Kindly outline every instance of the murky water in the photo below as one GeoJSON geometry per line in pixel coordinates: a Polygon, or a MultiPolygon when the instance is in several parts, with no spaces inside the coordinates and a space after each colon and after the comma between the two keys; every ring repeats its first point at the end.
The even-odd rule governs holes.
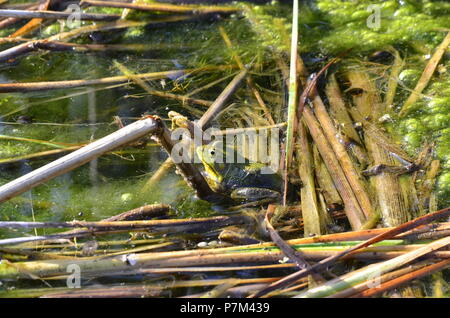
{"type": "MultiPolygon", "coordinates": [[[[239,55],[245,64],[252,66],[252,75],[277,123],[285,120],[285,92],[273,51],[285,51],[289,45],[290,27],[290,5],[274,3],[254,8],[245,17],[239,14],[221,18],[216,17],[188,22],[174,22],[120,30],[86,34],[71,41],[86,44],[145,44],[149,46],[144,52],[120,52],[109,50],[98,52],[40,52],[18,57],[0,65],[0,83],[93,79],[123,75],[113,62],[120,63],[136,74],[174,70],[180,74],[147,82],[151,89],[179,95],[194,93],[191,97],[212,101],[216,98],[237,71],[233,58],[234,53],[239,55]],[[219,27],[224,27],[234,45],[234,50],[228,50],[219,32],[219,27]],[[228,66],[228,68],[191,73],[185,70],[208,66],[228,66]],[[258,21],[267,28],[261,32],[254,21],[258,21]],[[217,81],[211,88],[204,86],[217,81]]],[[[5,163],[0,162],[0,183],[6,183],[51,161],[61,154],[32,156],[43,151],[61,149],[98,139],[118,129],[114,116],[119,116],[125,125],[147,114],[156,114],[168,121],[167,113],[171,110],[177,111],[193,120],[198,119],[207,108],[149,94],[139,85],[127,83],[34,92],[0,94],[0,160],[9,160],[5,163]],[[31,139],[19,141],[10,137],[18,137],[31,139]]],[[[168,155],[155,144],[151,141],[143,148],[129,147],[108,154],[52,180],[0,205],[0,220],[33,221],[99,220],[147,204],[156,202],[171,204],[175,209],[175,217],[207,216],[217,213],[206,203],[198,200],[180,177],[172,171],[150,192],[141,192],[145,184],[168,155]]],[[[302,8],[300,49],[308,66],[314,71],[321,67],[327,59],[353,47],[348,60],[361,59],[377,50],[384,50],[387,45],[398,44],[398,49],[408,55],[408,68],[416,72],[410,83],[405,76],[404,89],[396,96],[400,100],[412,86],[424,64],[423,56],[429,55],[443,37],[443,33],[427,28],[420,29],[415,21],[435,18],[433,27],[448,27],[450,11],[443,1],[434,4],[445,9],[434,10],[430,1],[424,1],[419,5],[405,4],[395,1],[385,1],[381,23],[383,32],[366,28],[364,24],[368,15],[363,12],[370,1],[361,1],[350,22],[344,23],[338,17],[350,15],[346,6],[337,7],[332,1],[308,1],[302,8]],[[390,13],[405,20],[412,16],[410,31],[390,17],[390,13]],[[387,28],[384,23],[385,18],[390,22],[387,28]],[[357,41],[358,36],[363,36],[364,41],[357,41]],[[416,48],[423,45],[423,50],[416,48]]],[[[414,152],[427,137],[438,141],[438,154],[443,166],[439,181],[439,202],[443,207],[448,201],[450,180],[449,163],[449,103],[438,109],[420,111],[399,122],[400,136],[408,150],[414,152]]],[[[268,124],[260,109],[253,110],[256,104],[247,88],[241,88],[230,102],[231,106],[214,124],[219,128],[257,126],[268,124]]],[[[52,230],[0,230],[0,237],[8,237],[50,234],[52,230]]],[[[450,67],[447,53],[438,79],[439,83],[449,83],[448,67],[450,67]]],[[[37,36],[43,39],[58,31],[58,24],[48,27],[42,27],[37,36]]],[[[435,88],[430,93],[448,101],[450,94],[435,88]]],[[[395,132],[396,123],[387,124],[387,128],[395,132]]],[[[1,31],[4,37],[11,33],[11,28],[1,31]]],[[[2,45],[2,50],[12,45],[2,45]]]]}

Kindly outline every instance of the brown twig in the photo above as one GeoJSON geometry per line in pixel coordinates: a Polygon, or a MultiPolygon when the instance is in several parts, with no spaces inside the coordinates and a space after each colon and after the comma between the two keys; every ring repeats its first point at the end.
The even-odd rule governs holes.
{"type": "Polygon", "coordinates": [[[152,205],[147,205],[121,213],[103,220],[101,220],[107,222],[120,221],[146,220],[148,219],[167,215],[168,211],[169,213],[170,206],[165,204],[150,204],[152,205]]]}
{"type": "Polygon", "coordinates": [[[346,106],[340,89],[335,74],[331,74],[328,78],[328,81],[326,85],[326,93],[330,107],[331,114],[336,121],[338,122],[340,127],[346,136],[351,139],[360,144],[362,144],[362,142],[359,135],[353,126],[353,122],[349,114],[346,106]]]}
{"type": "Polygon", "coordinates": [[[351,287],[343,290],[334,294],[326,297],[329,298],[340,298],[351,297],[354,295],[367,290],[371,288],[385,282],[396,278],[419,269],[435,263],[435,260],[431,259],[427,259],[410,265],[384,274],[373,278],[351,287]]]}
{"type": "Polygon", "coordinates": [[[131,124],[113,133],[91,143],[86,146],[33,171],[10,182],[0,187],[0,202],[3,202],[53,178],[78,167],[89,161],[94,159],[103,154],[140,138],[150,133],[155,133],[160,127],[156,117],[150,117],[131,124]]]}

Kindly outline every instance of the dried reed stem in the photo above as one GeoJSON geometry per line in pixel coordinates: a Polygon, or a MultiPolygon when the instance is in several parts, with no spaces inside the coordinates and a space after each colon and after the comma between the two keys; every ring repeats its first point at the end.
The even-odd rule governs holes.
{"type": "Polygon", "coordinates": [[[450,32],[448,32],[446,36],[442,42],[438,47],[426,66],[414,90],[406,101],[403,105],[401,111],[399,112],[399,116],[404,116],[410,111],[410,107],[420,98],[423,91],[428,84],[438,64],[442,57],[448,49],[450,42],[450,32]]]}
{"type": "Polygon", "coordinates": [[[344,146],[338,140],[339,133],[336,129],[320,97],[316,96],[313,100],[315,114],[320,123],[323,130],[330,144],[334,151],[342,169],[364,214],[366,218],[370,218],[375,212],[369,197],[366,187],[364,183],[365,181],[354,166],[344,146]]]}

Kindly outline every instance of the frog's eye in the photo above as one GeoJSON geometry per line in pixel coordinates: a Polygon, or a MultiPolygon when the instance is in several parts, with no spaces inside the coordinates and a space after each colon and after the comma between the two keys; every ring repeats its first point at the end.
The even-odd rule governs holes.
{"type": "Polygon", "coordinates": [[[215,150],[211,150],[210,153],[211,156],[214,156],[215,154],[215,150]]]}

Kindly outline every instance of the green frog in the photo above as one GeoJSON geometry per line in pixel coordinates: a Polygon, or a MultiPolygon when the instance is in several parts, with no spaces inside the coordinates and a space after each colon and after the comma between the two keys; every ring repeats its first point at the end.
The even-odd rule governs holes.
{"type": "Polygon", "coordinates": [[[196,151],[205,169],[205,178],[213,191],[224,194],[228,196],[235,201],[244,201],[251,202],[269,199],[276,201],[281,198],[281,192],[283,185],[283,181],[279,174],[269,170],[270,168],[264,164],[255,162],[251,162],[236,152],[234,148],[225,146],[222,141],[215,141],[209,144],[197,147],[196,151]],[[233,155],[236,155],[233,162],[227,163],[226,157],[230,150],[233,155]]]}

